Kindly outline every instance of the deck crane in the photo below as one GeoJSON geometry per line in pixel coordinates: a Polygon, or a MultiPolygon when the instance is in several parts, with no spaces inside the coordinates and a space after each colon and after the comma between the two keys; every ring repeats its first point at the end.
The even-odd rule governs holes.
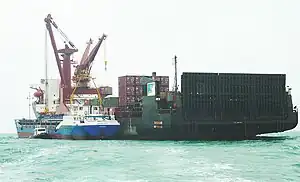
{"type": "Polygon", "coordinates": [[[75,46],[69,39],[66,35],[58,26],[54,21],[50,14],[48,14],[46,18],[44,20],[46,24],[46,27],[49,33],[50,38],[54,53],[57,64],[57,65],[61,80],[61,85],[62,91],[60,94],[61,100],[63,104],[66,104],[66,101],[69,97],[71,93],[72,89],[71,84],[71,64],[74,60],[71,60],[71,55],[78,51],[78,50],[75,46]],[[66,44],[64,48],[58,50],[54,36],[52,28],[52,26],[58,31],[65,40],[64,44],[66,44]],[[63,59],[64,60],[60,60],[59,53],[63,59]],[[62,68],[61,63],[61,61],[63,66],[62,68]]]}
{"type": "Polygon", "coordinates": [[[88,88],[88,84],[90,81],[91,80],[90,73],[92,66],[92,64],[97,54],[99,49],[102,44],[102,42],[106,39],[107,35],[103,34],[101,38],[99,38],[99,40],[88,56],[86,56],[88,52],[89,47],[91,43],[91,41],[89,42],[85,52],[84,53],[83,57],[79,65],[77,65],[75,70],[74,72],[73,81],[78,84],[78,87],[84,88],[88,88]]]}

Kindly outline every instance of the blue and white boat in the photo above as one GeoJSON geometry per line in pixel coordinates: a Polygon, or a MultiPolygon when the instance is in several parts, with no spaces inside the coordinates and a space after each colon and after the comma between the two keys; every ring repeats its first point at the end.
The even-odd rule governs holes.
{"type": "Polygon", "coordinates": [[[115,118],[113,114],[103,114],[95,113],[87,114],[84,110],[88,108],[97,108],[97,106],[87,105],[78,107],[83,111],[79,112],[66,114],[41,114],[35,119],[16,119],[15,122],[18,135],[19,138],[32,138],[35,132],[34,132],[36,128],[45,128],[46,132],[54,139],[70,139],[79,140],[102,139],[109,139],[114,137],[118,132],[120,128],[120,124],[115,118]]]}
{"type": "Polygon", "coordinates": [[[102,115],[98,114],[98,115],[76,116],[63,116],[63,121],[59,123],[57,127],[56,127],[54,131],[49,134],[53,137],[51,138],[64,139],[87,140],[96,139],[109,139],[114,137],[119,130],[120,129],[120,125],[117,120],[115,120],[112,116],[108,115],[102,115]]]}

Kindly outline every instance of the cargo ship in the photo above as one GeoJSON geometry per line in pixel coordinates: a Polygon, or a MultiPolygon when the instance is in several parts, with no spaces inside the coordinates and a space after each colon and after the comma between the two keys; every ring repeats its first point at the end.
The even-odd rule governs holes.
{"type": "MultiPolygon", "coordinates": [[[[286,84],[286,74],[218,73],[194,73],[184,72],[181,76],[181,88],[180,92],[177,80],[177,56],[174,57],[174,86],[169,91],[169,76],[157,76],[154,71],[151,76],[136,75],[119,76],[119,97],[111,97],[113,88],[106,86],[98,88],[94,83],[93,89],[90,85],[91,80],[90,73],[92,63],[106,35],[102,36],[91,52],[89,52],[92,41],[88,42],[80,63],[76,65],[73,77],[71,75],[71,64],[76,64],[70,57],[78,50],[58,27],[49,14],[45,19],[60,76],[59,80],[50,80],[45,76],[47,81],[43,80],[38,87],[34,87],[37,91],[34,95],[37,99],[31,104],[38,119],[21,119],[15,121],[19,137],[28,137],[33,135],[35,128],[39,128],[43,124],[54,138],[77,139],[153,140],[188,140],[211,139],[247,139],[262,134],[281,132],[295,128],[298,123],[298,110],[292,101],[291,89],[286,84]],[[88,115],[92,116],[96,114],[102,118],[103,122],[94,122],[103,126],[107,131],[98,127],[91,129],[86,129],[85,125],[80,123],[81,119],[73,114],[71,118],[66,113],[66,108],[70,108],[73,104],[72,99],[77,104],[76,109],[72,107],[74,112],[80,111],[84,120],[88,120],[88,115]],[[52,30],[53,25],[66,39],[65,48],[58,50],[55,41],[52,30]],[[75,90],[72,82],[77,86],[75,90]],[[45,109],[48,114],[43,114],[45,109]],[[62,60],[59,56],[60,52],[62,60]],[[102,99],[94,99],[97,97],[102,99]]],[[[107,62],[105,59],[105,71],[107,62]]]]}
{"type": "Polygon", "coordinates": [[[177,76],[177,69],[175,65],[175,82],[172,91],[165,91],[168,86],[168,77],[156,76],[155,72],[150,76],[124,76],[119,78],[120,105],[115,114],[122,127],[116,138],[120,139],[155,140],[188,140],[211,139],[250,139],[262,134],[275,133],[290,130],[296,127],[298,123],[298,111],[297,107],[293,105],[291,92],[291,88],[286,85],[286,74],[261,74],[239,73],[192,73],[184,72],[181,76],[181,91],[178,91],[176,78],[177,76]],[[142,95],[136,90],[142,90],[142,95]],[[124,94],[124,90],[131,91],[124,94]]]}

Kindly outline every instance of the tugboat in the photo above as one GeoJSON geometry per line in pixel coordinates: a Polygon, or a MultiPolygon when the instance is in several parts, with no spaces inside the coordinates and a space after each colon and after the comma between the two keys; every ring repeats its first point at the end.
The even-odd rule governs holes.
{"type": "Polygon", "coordinates": [[[32,138],[39,139],[52,139],[52,138],[47,132],[45,128],[39,127],[34,129],[34,134],[33,132],[32,138]]]}

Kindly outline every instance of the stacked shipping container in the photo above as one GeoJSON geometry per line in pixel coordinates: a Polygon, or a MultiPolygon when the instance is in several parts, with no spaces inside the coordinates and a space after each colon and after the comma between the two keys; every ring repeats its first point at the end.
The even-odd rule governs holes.
{"type": "Polygon", "coordinates": [[[169,77],[167,76],[155,76],[154,79],[156,81],[158,81],[159,85],[160,92],[168,92],[169,90],[169,77]]]}
{"type": "Polygon", "coordinates": [[[282,74],[246,74],[224,73],[183,73],[182,78],[181,87],[183,95],[182,99],[184,115],[186,119],[191,120],[242,120],[274,119],[275,117],[280,118],[285,117],[287,111],[285,82],[286,76],[282,74]]]}
{"type": "MultiPolygon", "coordinates": [[[[98,93],[96,89],[94,88],[90,88],[78,87],[76,90],[76,94],[96,94],[98,93]]],[[[99,87],[99,91],[101,95],[102,96],[104,97],[108,95],[112,95],[112,87],[106,86],[102,87],[99,87]]]]}
{"type": "MultiPolygon", "coordinates": [[[[119,86],[119,105],[121,106],[125,106],[141,100],[142,97],[144,92],[144,88],[147,83],[144,78],[147,77],[147,78],[151,78],[151,76],[146,76],[126,75],[128,76],[123,76],[118,78],[119,86]]],[[[159,81],[159,88],[161,92],[167,92],[169,89],[169,77],[167,76],[159,76],[153,75],[155,80],[159,81]]]]}

